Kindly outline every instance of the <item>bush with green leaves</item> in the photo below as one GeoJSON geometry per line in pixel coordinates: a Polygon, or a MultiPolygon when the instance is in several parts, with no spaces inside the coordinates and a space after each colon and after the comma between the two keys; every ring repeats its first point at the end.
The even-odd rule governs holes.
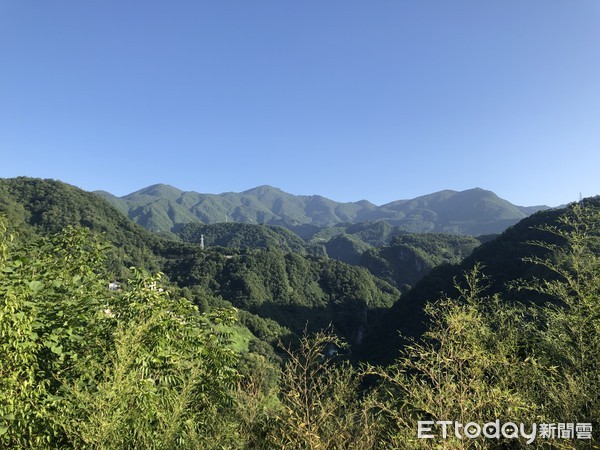
{"type": "Polygon", "coordinates": [[[230,393],[237,379],[235,354],[227,345],[227,336],[215,331],[215,325],[233,322],[234,310],[219,310],[203,315],[188,300],[172,298],[160,286],[160,274],[151,276],[143,271],[132,270],[133,276],[116,291],[109,290],[110,278],[103,261],[107,246],[94,238],[88,231],[66,228],[62,233],[22,244],[6,233],[5,223],[0,219],[0,445],[4,448],[204,448],[230,438],[224,431],[226,414],[216,414],[231,407],[230,393]]]}
{"type": "MultiPolygon", "coordinates": [[[[386,438],[393,448],[412,449],[438,448],[440,441],[417,438],[418,421],[451,421],[485,423],[499,418],[528,423],[534,420],[540,408],[530,401],[529,387],[533,377],[541,376],[536,370],[536,360],[523,357],[526,326],[524,308],[506,305],[497,297],[481,297],[483,278],[477,265],[465,278],[465,283],[456,285],[461,295],[456,299],[445,298],[428,306],[426,311],[432,321],[430,327],[421,340],[407,347],[395,364],[387,368],[371,368],[371,372],[382,378],[380,403],[375,408],[380,410],[388,422],[386,438]]],[[[452,439],[443,442],[443,448],[485,448],[486,443],[452,439]]]]}
{"type": "MultiPolygon", "coordinates": [[[[101,262],[104,245],[89,239],[83,232],[68,228],[62,234],[23,244],[16,241],[14,236],[2,232],[0,259],[0,404],[0,442],[7,447],[26,448],[44,448],[61,436],[60,428],[52,421],[57,411],[54,397],[60,388],[58,377],[68,376],[73,366],[84,353],[99,351],[104,340],[110,335],[108,325],[99,313],[108,294],[108,284],[102,280],[101,262]]],[[[4,230],[4,222],[0,220],[0,227],[4,230]]]]}
{"type": "Polygon", "coordinates": [[[299,348],[295,351],[287,350],[287,362],[281,372],[279,395],[280,404],[269,432],[267,439],[273,449],[305,449],[316,450],[367,449],[374,448],[378,438],[379,429],[377,422],[367,407],[369,395],[362,398],[358,395],[363,373],[345,362],[336,361],[335,354],[345,346],[336,336],[326,332],[319,332],[311,336],[302,338],[299,348]]]}

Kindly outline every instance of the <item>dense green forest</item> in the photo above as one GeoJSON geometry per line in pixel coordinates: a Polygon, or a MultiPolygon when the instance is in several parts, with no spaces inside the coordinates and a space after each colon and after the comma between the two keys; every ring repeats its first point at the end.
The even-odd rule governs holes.
{"type": "MultiPolygon", "coordinates": [[[[530,258],[550,258],[552,253],[546,247],[534,244],[544,242],[554,245],[560,245],[561,239],[542,229],[550,224],[554,224],[564,212],[563,210],[549,210],[534,214],[508,229],[497,238],[475,247],[470,254],[460,261],[454,264],[441,264],[436,266],[403,296],[403,301],[394,305],[383,318],[384,324],[366,337],[366,345],[375,361],[389,363],[394,357],[392,352],[377,350],[381,341],[389,342],[389,348],[398,349],[407,341],[400,336],[419,336],[425,331],[427,320],[424,311],[426,303],[439,299],[444,294],[456,294],[455,280],[476,264],[481,264],[489,278],[487,282],[486,294],[498,293],[511,302],[517,301],[526,304],[534,303],[542,304],[550,299],[539,293],[515,289],[514,284],[519,280],[545,280],[554,278],[553,271],[542,265],[531,263],[530,258]],[[407,316],[414,320],[406,320],[407,316]]],[[[585,200],[591,209],[598,207],[598,198],[585,200]]],[[[419,239],[419,235],[414,235],[408,239],[419,239]]],[[[383,275],[376,270],[372,269],[375,274],[383,275]]],[[[386,251],[385,246],[380,251],[386,251]]]]}
{"type": "Polygon", "coordinates": [[[300,335],[306,330],[315,331],[325,328],[331,324],[335,331],[352,343],[360,344],[367,328],[374,326],[380,316],[377,312],[388,308],[401,297],[398,290],[388,283],[373,276],[363,268],[353,267],[331,259],[312,259],[291,253],[284,253],[276,249],[239,251],[214,249],[209,251],[200,251],[186,259],[173,260],[167,263],[164,270],[181,286],[192,286],[203,289],[230,301],[234,306],[270,319],[300,335]]]}
{"type": "MultiPolygon", "coordinates": [[[[4,448],[181,449],[275,449],[598,448],[600,425],[600,198],[586,199],[567,208],[536,213],[483,245],[474,238],[433,234],[387,236],[381,243],[345,230],[329,238],[352,237],[366,246],[358,267],[311,252],[295,236],[276,228],[262,231],[224,225],[225,230],[188,229],[185,239],[165,238],[140,228],[99,197],[56,181],[21,178],[0,181],[0,446],[4,448]],[[488,439],[446,436],[433,426],[434,439],[418,439],[419,421],[492,422],[496,421],[532,424],[579,424],[577,434],[557,434],[552,440],[538,434],[531,445],[523,434],[488,439]],[[227,237],[222,246],[198,247],[197,233],[227,237]],[[404,270],[410,265],[421,268],[415,274],[404,270]]],[[[382,235],[388,226],[376,225],[382,235]]]]}
{"type": "Polygon", "coordinates": [[[192,243],[200,243],[202,236],[206,246],[216,246],[232,248],[278,248],[285,252],[306,253],[307,245],[302,239],[292,232],[282,227],[265,225],[261,226],[230,222],[210,225],[198,223],[186,223],[176,234],[182,241],[192,243]]]}
{"type": "Polygon", "coordinates": [[[372,273],[401,288],[405,286],[409,287],[414,285],[434,268],[443,265],[460,263],[464,258],[472,253],[481,243],[478,239],[468,236],[441,234],[405,234],[394,238],[389,245],[371,249],[362,254],[360,264],[365,267],[372,273]]]}

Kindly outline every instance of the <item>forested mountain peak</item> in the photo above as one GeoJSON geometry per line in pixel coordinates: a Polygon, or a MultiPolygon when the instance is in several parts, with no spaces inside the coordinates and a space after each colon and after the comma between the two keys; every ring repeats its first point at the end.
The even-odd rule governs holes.
{"type": "Polygon", "coordinates": [[[165,184],[159,183],[144,188],[129,194],[122,198],[129,199],[136,199],[142,196],[146,196],[168,198],[177,199],[185,192],[172,186],[165,184]]]}
{"type": "Polygon", "coordinates": [[[246,190],[242,192],[243,194],[250,195],[258,197],[271,194],[281,195],[282,194],[287,194],[279,188],[268,185],[261,185],[256,187],[246,190]]]}
{"type": "Polygon", "coordinates": [[[381,206],[384,208],[389,208],[394,209],[405,205],[416,206],[431,206],[448,202],[460,203],[464,202],[468,202],[472,203],[486,200],[493,201],[519,209],[520,207],[512,204],[506,200],[504,200],[491,191],[477,187],[461,191],[449,190],[443,190],[417,197],[413,199],[399,200],[381,206]]]}

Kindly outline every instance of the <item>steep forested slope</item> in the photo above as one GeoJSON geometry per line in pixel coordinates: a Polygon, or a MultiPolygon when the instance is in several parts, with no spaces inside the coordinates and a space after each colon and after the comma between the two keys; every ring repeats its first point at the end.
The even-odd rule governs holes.
{"type": "Polygon", "coordinates": [[[274,320],[298,334],[302,334],[304,329],[315,331],[332,324],[338,333],[355,343],[360,343],[367,327],[371,326],[379,319],[378,310],[386,309],[399,299],[399,292],[390,285],[374,277],[364,269],[327,259],[308,259],[298,254],[286,253],[273,249],[240,251],[233,249],[222,250],[212,249],[198,252],[188,258],[170,261],[164,269],[181,285],[200,286],[232,302],[234,306],[274,320]]]}
{"type": "Polygon", "coordinates": [[[406,234],[395,237],[389,245],[368,250],[361,256],[360,265],[365,267],[372,273],[390,282],[399,288],[405,285],[412,286],[430,272],[435,267],[446,264],[458,264],[482,243],[478,239],[468,236],[441,234],[426,234],[406,234]]]}
{"type": "MultiPolygon", "coordinates": [[[[57,182],[21,179],[4,181],[0,188],[0,445],[4,448],[301,448],[362,449],[505,448],[527,448],[540,445],[561,448],[595,448],[599,442],[600,392],[598,360],[600,353],[600,198],[588,199],[562,210],[538,213],[480,247],[460,265],[442,265],[397,302],[398,291],[361,268],[328,259],[303,256],[274,248],[256,249],[201,248],[197,245],[159,239],[135,227],[123,232],[125,247],[129,238],[151,254],[181,287],[159,276],[132,269],[116,291],[107,288],[115,268],[105,262],[107,247],[96,233],[70,227],[84,222],[103,229],[111,239],[119,212],[104,203],[106,224],[97,219],[95,210],[82,207],[87,197],[76,189],[57,182]],[[468,439],[458,437],[419,439],[414,434],[423,422],[465,417],[479,425],[497,416],[499,423],[550,424],[559,420],[575,424],[571,434],[551,437],[506,435],[497,439],[468,439]],[[352,367],[339,336],[320,333],[302,339],[278,359],[269,344],[305,329],[310,333],[329,324],[350,343],[354,358],[396,360],[389,366],[352,367]],[[418,338],[400,351],[394,339],[399,329],[418,338]],[[450,296],[426,305],[427,301],[440,299],[442,289],[450,296]],[[49,230],[66,225],[58,234],[49,230]]],[[[430,258],[456,258],[474,242],[437,235],[404,236],[397,238],[376,254],[393,270],[394,259],[385,256],[427,250],[430,258]]]]}
{"type": "MultiPolygon", "coordinates": [[[[517,280],[551,279],[556,276],[542,266],[530,263],[529,259],[546,257],[552,253],[548,250],[535,244],[536,241],[548,244],[562,245],[561,239],[539,228],[548,227],[559,227],[558,221],[569,208],[538,212],[509,228],[498,237],[474,249],[472,253],[459,264],[438,266],[418,282],[414,288],[403,296],[403,300],[392,307],[384,320],[385,324],[377,329],[374,334],[367,337],[367,347],[374,350],[370,353],[378,360],[389,362],[403,341],[399,336],[399,332],[406,336],[419,336],[426,328],[426,318],[423,312],[425,305],[429,302],[439,300],[445,294],[452,296],[457,294],[454,283],[461,278],[463,273],[477,264],[481,265],[483,274],[489,278],[484,293],[500,293],[506,300],[527,303],[533,302],[540,304],[547,300],[545,296],[527,291],[510,289],[510,285],[517,280]]],[[[583,203],[590,208],[600,210],[600,197],[588,198],[583,203]]]]}
{"type": "Polygon", "coordinates": [[[0,212],[9,218],[9,224],[23,237],[34,234],[42,234],[55,233],[68,226],[85,227],[103,235],[114,246],[111,258],[117,272],[132,265],[146,267],[150,269],[158,269],[158,258],[153,248],[163,242],[160,238],[134,223],[104,200],[95,195],[59,181],[20,177],[13,179],[0,179],[0,212]]]}

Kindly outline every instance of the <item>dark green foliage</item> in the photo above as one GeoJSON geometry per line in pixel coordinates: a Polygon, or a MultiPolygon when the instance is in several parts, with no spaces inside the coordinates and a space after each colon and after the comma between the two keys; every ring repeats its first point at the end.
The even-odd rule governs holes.
{"type": "Polygon", "coordinates": [[[552,274],[542,279],[520,279],[510,285],[512,291],[541,294],[550,301],[541,308],[534,308],[536,326],[533,330],[531,339],[532,345],[539,348],[536,355],[541,364],[552,368],[540,383],[538,393],[545,389],[544,395],[538,395],[537,402],[545,404],[547,417],[564,417],[576,422],[581,417],[592,423],[597,432],[600,425],[600,368],[599,363],[600,353],[600,197],[572,205],[552,224],[545,224],[537,228],[543,238],[528,243],[547,252],[545,256],[534,256],[526,258],[526,262],[542,268],[552,274]]]}
{"type": "Polygon", "coordinates": [[[362,241],[372,246],[380,246],[389,242],[394,235],[403,234],[401,227],[394,227],[387,222],[381,220],[376,222],[363,222],[351,225],[346,228],[345,232],[358,238],[362,241]]]}
{"type": "Polygon", "coordinates": [[[364,252],[371,248],[371,246],[358,239],[353,235],[342,234],[335,237],[328,241],[325,245],[326,250],[329,257],[345,262],[349,264],[358,265],[364,252]]]}
{"type": "Polygon", "coordinates": [[[226,336],[215,332],[215,325],[232,321],[234,311],[217,311],[203,317],[191,303],[183,299],[172,298],[160,288],[160,277],[133,270],[133,277],[122,284],[122,290],[110,291],[104,257],[107,247],[85,231],[67,227],[63,232],[23,243],[8,233],[4,220],[0,218],[0,384],[0,445],[4,448],[199,448],[218,429],[216,411],[230,404],[230,392],[236,380],[235,355],[227,346],[226,336]]]}
{"type": "Polygon", "coordinates": [[[291,334],[290,330],[280,325],[272,319],[261,317],[244,310],[239,310],[238,313],[239,322],[250,330],[252,334],[262,341],[275,345],[281,341],[285,341],[291,334]]]}
{"type": "Polygon", "coordinates": [[[323,228],[315,225],[307,224],[301,224],[303,225],[290,226],[286,227],[296,234],[301,238],[307,241],[309,240],[323,228]]]}
{"type": "Polygon", "coordinates": [[[310,237],[309,242],[314,243],[321,243],[323,244],[338,236],[346,233],[346,229],[351,225],[348,224],[338,224],[331,227],[321,227],[314,233],[310,237]]]}
{"type": "Polygon", "coordinates": [[[356,224],[342,224],[329,228],[323,228],[309,239],[311,243],[324,243],[328,256],[352,264],[365,266],[375,274],[399,286],[406,284],[413,284],[435,266],[447,263],[458,263],[480,244],[479,239],[453,234],[431,233],[408,233],[400,226],[393,226],[383,221],[376,222],[363,222],[356,224]],[[414,258],[410,257],[401,258],[398,254],[404,244],[404,250],[414,254],[414,258]],[[413,262],[415,267],[409,267],[413,262]],[[395,266],[399,266],[396,271],[395,266]]]}
{"type": "Polygon", "coordinates": [[[417,420],[467,420],[482,424],[493,418],[518,423],[590,423],[593,430],[592,439],[566,438],[545,439],[538,434],[534,444],[538,448],[596,448],[599,442],[600,392],[600,369],[597,362],[600,352],[600,203],[595,199],[568,206],[549,222],[536,227],[538,239],[528,242],[530,249],[537,248],[544,250],[544,256],[525,257],[526,264],[543,268],[549,276],[516,280],[510,283],[511,290],[498,294],[478,263],[460,279],[455,280],[456,298],[446,298],[425,307],[430,323],[422,338],[406,348],[392,367],[372,369],[384,380],[379,408],[388,419],[387,433],[392,447],[424,449],[442,448],[528,448],[524,438],[498,441],[481,439],[472,441],[456,439],[452,435],[447,439],[415,439],[417,420]],[[542,305],[506,301],[514,293],[541,293],[548,302],[542,305]]]}

